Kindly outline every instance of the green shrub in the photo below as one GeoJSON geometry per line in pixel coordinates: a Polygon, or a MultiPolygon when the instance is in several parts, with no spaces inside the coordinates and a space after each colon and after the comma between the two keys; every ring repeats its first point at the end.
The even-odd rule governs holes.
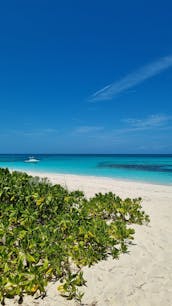
{"type": "Polygon", "coordinates": [[[134,230],[128,225],[133,223],[142,224],[149,221],[149,217],[141,210],[141,199],[127,199],[123,200],[112,193],[102,194],[97,194],[89,200],[85,198],[83,193],[79,191],[71,192],[59,185],[53,185],[45,179],[30,176],[25,173],[15,172],[10,173],[8,169],[0,169],[0,281],[0,298],[2,305],[6,297],[11,298],[18,295],[21,303],[24,294],[33,294],[45,295],[45,289],[48,282],[54,279],[60,280],[61,284],[58,288],[61,294],[69,299],[75,298],[80,301],[83,295],[78,290],[79,286],[85,285],[85,281],[81,270],[83,266],[90,266],[99,261],[107,258],[110,254],[114,258],[118,258],[120,254],[127,251],[128,242],[132,240],[134,235],[134,230]]]}

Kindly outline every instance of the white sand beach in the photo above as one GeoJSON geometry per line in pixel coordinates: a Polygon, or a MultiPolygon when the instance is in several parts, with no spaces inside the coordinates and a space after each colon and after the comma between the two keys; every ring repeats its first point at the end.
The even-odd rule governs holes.
{"type": "MultiPolygon", "coordinates": [[[[136,230],[134,244],[129,246],[129,254],[123,254],[117,261],[110,258],[106,261],[100,262],[90,268],[84,268],[84,276],[87,281],[87,286],[80,290],[85,292],[82,305],[111,306],[172,306],[172,186],[158,185],[136,182],[115,180],[115,179],[84,176],[41,173],[30,173],[42,177],[47,177],[51,182],[61,184],[71,190],[81,189],[87,197],[93,196],[95,193],[100,192],[104,193],[110,191],[115,193],[123,198],[128,197],[142,197],[143,201],[142,204],[144,211],[150,215],[151,221],[148,226],[133,226],[136,230]]],[[[61,297],[57,290],[57,283],[49,283],[47,290],[47,296],[43,299],[39,299],[35,300],[31,297],[25,297],[23,305],[26,306],[38,305],[43,306],[67,306],[78,305],[73,301],[68,301],[61,297]]],[[[6,305],[17,305],[17,300],[8,300],[6,305]]]]}

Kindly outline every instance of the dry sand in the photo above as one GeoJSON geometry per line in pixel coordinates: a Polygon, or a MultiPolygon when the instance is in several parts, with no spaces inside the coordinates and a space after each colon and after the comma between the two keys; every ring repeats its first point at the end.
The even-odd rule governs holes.
{"type": "MultiPolygon", "coordinates": [[[[54,183],[59,183],[65,186],[70,190],[74,190],[79,189],[85,192],[87,198],[98,192],[106,193],[105,192],[112,191],[123,198],[128,197],[136,197],[141,196],[143,200],[142,205],[144,210],[150,215],[151,221],[149,226],[134,226],[136,231],[134,244],[129,247],[129,254],[125,254],[121,255],[119,260],[114,260],[110,258],[97,264],[90,268],[84,268],[84,275],[87,281],[87,287],[83,288],[85,293],[82,305],[87,306],[148,306],[172,306],[172,186],[158,185],[127,181],[122,181],[106,178],[70,175],[39,173],[31,173],[43,177],[47,177],[54,183]]],[[[35,300],[31,297],[26,297],[22,306],[31,306],[36,305],[43,306],[66,306],[79,305],[72,301],[67,301],[58,295],[57,288],[57,283],[50,283],[47,289],[47,296],[42,300],[35,300]]],[[[7,301],[7,305],[16,305],[17,301],[7,301]]]]}

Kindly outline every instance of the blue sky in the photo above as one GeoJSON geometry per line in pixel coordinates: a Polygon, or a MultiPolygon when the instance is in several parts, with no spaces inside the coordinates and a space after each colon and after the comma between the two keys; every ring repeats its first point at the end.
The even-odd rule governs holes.
{"type": "Polygon", "coordinates": [[[0,2],[0,149],[0,153],[168,153],[172,153],[172,32],[172,1],[99,1],[95,0],[79,1],[54,1],[50,0],[24,1],[5,0],[0,2]]]}

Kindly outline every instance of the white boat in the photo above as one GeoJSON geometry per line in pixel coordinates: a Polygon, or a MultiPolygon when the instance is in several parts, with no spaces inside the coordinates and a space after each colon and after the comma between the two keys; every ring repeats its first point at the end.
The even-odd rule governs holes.
{"type": "Polygon", "coordinates": [[[30,163],[36,163],[40,161],[32,156],[30,157],[26,160],[25,161],[25,162],[30,163]]]}

